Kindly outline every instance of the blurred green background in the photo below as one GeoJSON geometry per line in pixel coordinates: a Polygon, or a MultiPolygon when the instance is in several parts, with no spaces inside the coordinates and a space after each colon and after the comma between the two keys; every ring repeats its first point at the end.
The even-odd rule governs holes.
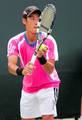
{"type": "Polygon", "coordinates": [[[82,9],[81,4],[82,6],[82,1],[80,0],[40,0],[42,1],[36,0],[25,0],[21,1],[17,0],[10,0],[4,1],[6,0],[1,0],[0,3],[0,120],[19,120],[20,117],[19,112],[20,90],[21,92],[22,82],[21,77],[16,77],[9,74],[7,68],[7,44],[9,39],[15,35],[25,30],[24,29],[24,28],[21,21],[22,17],[22,12],[26,6],[32,5],[36,5],[37,6],[42,10],[44,6],[48,3],[52,3],[52,4],[56,5],[57,12],[56,23],[56,28],[54,29],[53,30],[52,34],[55,38],[58,45],[59,56],[59,60],[56,65],[56,67],[62,83],[61,82],[59,97],[57,105],[58,111],[58,118],[62,118],[75,116],[79,116],[80,112],[80,98],[82,94],[82,29],[81,31],[82,25],[82,9]]]}

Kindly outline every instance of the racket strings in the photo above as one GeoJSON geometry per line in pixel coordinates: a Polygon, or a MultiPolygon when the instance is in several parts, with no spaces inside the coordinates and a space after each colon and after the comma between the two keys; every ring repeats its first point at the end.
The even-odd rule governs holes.
{"type": "Polygon", "coordinates": [[[54,20],[56,13],[56,9],[54,5],[50,4],[48,4],[44,9],[40,17],[38,28],[39,30],[38,34],[38,38],[40,42],[40,46],[37,48],[39,49],[42,44],[46,39],[51,32],[52,32],[52,28],[54,24],[54,22],[55,18],[54,20]],[[43,39],[41,38],[39,34],[41,31],[44,32],[46,32],[47,33],[45,38],[43,39]]]}
{"type": "Polygon", "coordinates": [[[48,32],[48,31],[53,25],[52,24],[54,20],[54,16],[56,12],[56,11],[55,7],[50,4],[51,5],[49,5],[43,10],[41,18],[41,22],[40,31],[48,32]]]}

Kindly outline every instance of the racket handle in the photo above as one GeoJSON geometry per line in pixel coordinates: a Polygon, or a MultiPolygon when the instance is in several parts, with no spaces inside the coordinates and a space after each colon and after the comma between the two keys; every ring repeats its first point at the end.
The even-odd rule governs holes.
{"type": "Polygon", "coordinates": [[[31,59],[31,63],[34,64],[36,59],[36,55],[34,53],[31,59]]]}

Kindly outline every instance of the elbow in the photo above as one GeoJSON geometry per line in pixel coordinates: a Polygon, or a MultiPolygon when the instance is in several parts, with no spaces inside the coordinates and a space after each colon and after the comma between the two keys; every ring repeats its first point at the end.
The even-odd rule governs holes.
{"type": "Polygon", "coordinates": [[[49,70],[49,74],[53,74],[52,73],[54,69],[54,67],[49,70]]]}
{"type": "Polygon", "coordinates": [[[47,70],[45,70],[49,73],[47,74],[52,74],[52,73],[54,70],[54,66],[47,68],[47,70]]]}
{"type": "Polygon", "coordinates": [[[54,69],[54,65],[55,64],[51,63],[50,64],[49,74],[53,74],[52,73],[54,69]]]}

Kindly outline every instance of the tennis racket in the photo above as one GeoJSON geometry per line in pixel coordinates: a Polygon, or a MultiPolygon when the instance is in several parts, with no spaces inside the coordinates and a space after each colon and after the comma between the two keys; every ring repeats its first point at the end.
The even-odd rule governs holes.
{"type": "Polygon", "coordinates": [[[37,37],[37,41],[36,48],[33,55],[31,59],[31,63],[34,64],[35,60],[36,60],[37,52],[43,43],[48,37],[51,33],[52,31],[52,29],[54,26],[56,15],[56,7],[52,4],[47,4],[43,10],[39,18],[39,20],[37,30],[37,34],[36,32],[37,37]],[[41,38],[41,34],[39,33],[44,32],[46,33],[44,39],[41,38]]]}

